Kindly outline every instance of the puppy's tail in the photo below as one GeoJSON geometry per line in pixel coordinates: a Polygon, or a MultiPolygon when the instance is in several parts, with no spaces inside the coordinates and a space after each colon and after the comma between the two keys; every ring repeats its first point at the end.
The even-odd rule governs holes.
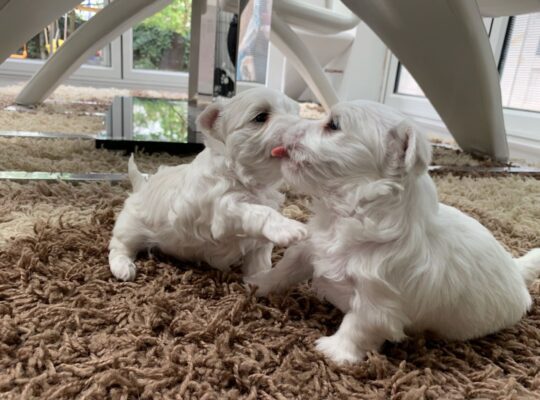
{"type": "Polygon", "coordinates": [[[134,193],[138,191],[146,181],[144,176],[138,169],[134,159],[134,155],[131,154],[128,164],[128,176],[131,182],[134,193]]]}
{"type": "Polygon", "coordinates": [[[529,284],[533,281],[540,276],[540,248],[537,248],[530,251],[522,257],[516,259],[516,262],[519,268],[521,273],[527,284],[529,284]]]}

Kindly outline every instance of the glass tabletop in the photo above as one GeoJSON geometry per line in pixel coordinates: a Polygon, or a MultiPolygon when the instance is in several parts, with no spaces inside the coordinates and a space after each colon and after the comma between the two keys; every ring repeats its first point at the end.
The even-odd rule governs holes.
{"type": "Polygon", "coordinates": [[[187,154],[200,152],[204,148],[202,134],[196,131],[196,119],[200,112],[204,109],[204,105],[191,103],[186,100],[173,100],[136,97],[115,97],[107,113],[106,120],[106,131],[96,137],[96,146],[111,149],[123,149],[127,151],[132,151],[136,148],[143,149],[147,152],[167,152],[173,154],[187,154]]]}

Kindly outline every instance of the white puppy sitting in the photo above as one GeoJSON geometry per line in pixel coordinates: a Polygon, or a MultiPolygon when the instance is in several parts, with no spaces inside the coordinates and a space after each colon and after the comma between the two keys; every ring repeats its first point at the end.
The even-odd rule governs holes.
{"type": "Polygon", "coordinates": [[[363,360],[367,351],[378,350],[385,340],[401,341],[408,332],[431,330],[445,338],[463,340],[485,335],[515,324],[532,304],[526,285],[540,273],[540,249],[535,249],[522,258],[514,259],[481,224],[454,208],[439,203],[435,186],[427,171],[431,156],[430,144],[413,124],[402,115],[387,107],[369,102],[337,104],[325,122],[296,119],[283,136],[283,143],[272,152],[284,158],[282,166],[285,181],[314,197],[314,216],[308,225],[310,239],[288,249],[284,257],[272,270],[249,277],[246,281],[259,287],[259,294],[281,290],[294,283],[312,277],[315,290],[346,313],[336,334],[317,340],[317,348],[337,363],[363,360]]]}
{"type": "Polygon", "coordinates": [[[146,181],[137,169],[132,157],[128,169],[134,192],[127,200],[116,222],[109,248],[109,263],[112,274],[120,280],[133,280],[137,272],[133,260],[140,250],[156,247],[165,253],[184,260],[203,261],[215,268],[225,270],[243,258],[245,275],[271,268],[272,243],[284,246],[306,237],[307,231],[303,224],[286,218],[277,211],[285,197],[277,190],[282,178],[279,160],[271,157],[271,150],[280,140],[275,133],[284,130],[276,117],[282,114],[298,114],[299,108],[295,102],[276,91],[262,88],[248,90],[229,100],[211,104],[199,116],[197,123],[206,137],[206,148],[189,164],[172,167],[163,167],[146,181]]]}

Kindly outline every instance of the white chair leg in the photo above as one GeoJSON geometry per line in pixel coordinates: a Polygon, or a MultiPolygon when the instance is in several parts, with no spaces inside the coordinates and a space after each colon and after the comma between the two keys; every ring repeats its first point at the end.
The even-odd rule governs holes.
{"type": "Polygon", "coordinates": [[[317,60],[297,35],[281,17],[276,13],[272,14],[271,33],[271,42],[291,61],[302,77],[318,99],[327,110],[339,101],[337,94],[317,60]]]}
{"type": "Polygon", "coordinates": [[[42,102],[59,85],[86,61],[91,55],[128,29],[145,18],[159,11],[173,0],[115,0],[75,31],[49,60],[43,65],[22,90],[16,99],[16,103],[24,105],[30,105],[42,102]]]}
{"type": "Polygon", "coordinates": [[[8,0],[0,9],[0,64],[4,62],[10,55],[16,51],[27,41],[33,36],[39,32],[54,19],[69,11],[83,1],[81,0],[49,0],[45,1],[25,0],[8,0]]]}
{"type": "Polygon", "coordinates": [[[459,145],[466,151],[487,154],[501,161],[508,160],[508,149],[503,117],[499,77],[490,44],[476,2],[469,0],[343,0],[349,9],[358,15],[385,43],[408,69],[438,112],[459,145]]]}

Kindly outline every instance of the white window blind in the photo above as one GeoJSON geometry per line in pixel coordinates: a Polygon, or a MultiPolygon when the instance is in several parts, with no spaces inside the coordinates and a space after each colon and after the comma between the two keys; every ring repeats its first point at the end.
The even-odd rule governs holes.
{"type": "MultiPolygon", "coordinates": [[[[503,107],[529,111],[540,112],[540,13],[511,17],[501,58],[499,62],[499,68],[501,75],[501,87],[503,107]]],[[[395,89],[395,93],[414,96],[424,96],[423,92],[409,72],[400,64],[398,71],[398,77],[395,89]]]]}
{"type": "Polygon", "coordinates": [[[504,107],[540,112],[540,13],[536,13],[513,17],[510,22],[500,67],[501,71],[501,88],[504,107]]]}

